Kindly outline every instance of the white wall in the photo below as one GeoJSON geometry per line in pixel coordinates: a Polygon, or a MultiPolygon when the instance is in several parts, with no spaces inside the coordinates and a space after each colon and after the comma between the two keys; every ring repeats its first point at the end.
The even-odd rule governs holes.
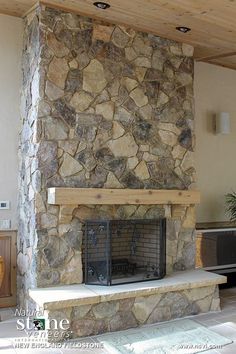
{"type": "Polygon", "coordinates": [[[23,34],[23,24],[21,19],[4,15],[0,15],[0,200],[9,200],[12,208],[8,211],[0,210],[0,219],[11,219],[12,223],[12,229],[16,229],[17,188],[18,158],[17,154],[18,146],[18,132],[20,124],[20,116],[19,112],[20,100],[21,63],[22,40],[23,34]]]}
{"type": "Polygon", "coordinates": [[[194,83],[195,95],[195,111],[196,133],[196,152],[197,186],[201,193],[201,203],[197,210],[197,222],[203,222],[226,221],[228,217],[225,212],[225,194],[232,190],[236,191],[236,70],[229,69],[204,63],[195,63],[195,79],[194,83]],[[214,114],[221,111],[225,111],[230,113],[231,123],[231,135],[215,135],[213,130],[212,119],[214,114]]]}

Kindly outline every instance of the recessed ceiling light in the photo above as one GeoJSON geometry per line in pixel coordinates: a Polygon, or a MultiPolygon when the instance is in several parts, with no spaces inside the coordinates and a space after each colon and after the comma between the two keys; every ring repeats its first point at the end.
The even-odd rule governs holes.
{"type": "Polygon", "coordinates": [[[93,5],[100,9],[103,9],[104,10],[110,7],[111,6],[107,3],[103,2],[94,2],[93,5]]]}
{"type": "Polygon", "coordinates": [[[183,33],[187,33],[187,32],[191,31],[191,28],[190,28],[183,26],[178,26],[180,27],[176,27],[176,31],[177,30],[183,33]]]}

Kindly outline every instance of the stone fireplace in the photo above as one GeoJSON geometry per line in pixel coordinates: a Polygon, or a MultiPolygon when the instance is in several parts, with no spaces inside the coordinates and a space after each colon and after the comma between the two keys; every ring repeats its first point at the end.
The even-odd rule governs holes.
{"type": "MultiPolygon", "coordinates": [[[[55,287],[55,291],[61,286],[83,283],[82,249],[84,240],[83,226],[86,220],[149,220],[166,219],[166,273],[170,275],[177,271],[195,269],[195,204],[190,202],[181,203],[159,202],[141,203],[138,199],[133,203],[108,204],[94,203],[48,203],[48,189],[57,187],[68,188],[147,190],[190,190],[194,188],[195,178],[194,157],[193,70],[193,47],[150,34],[138,32],[130,28],[105,23],[40,5],[25,18],[25,27],[23,61],[22,122],[20,157],[19,233],[18,242],[18,298],[21,305],[36,306],[28,295],[29,289],[55,287]]],[[[209,285],[207,310],[219,307],[216,300],[212,306],[213,297],[217,298],[216,282],[204,283],[209,285]]],[[[82,318],[81,313],[71,308],[66,305],[65,316],[82,318]]],[[[90,321],[91,302],[78,303],[89,308],[80,309],[88,314],[88,328],[90,321]]],[[[128,302],[112,304],[120,316],[119,308],[134,305],[128,302]]],[[[98,295],[94,300],[94,292],[85,298],[97,304],[103,298],[98,295]]],[[[191,301],[185,303],[187,310],[178,313],[184,314],[196,311],[187,306],[191,301]]],[[[79,285],[78,291],[84,293],[83,285],[79,285]]],[[[97,327],[91,333],[99,332],[99,319],[97,327]]],[[[181,299],[187,294],[181,293],[177,297],[181,299]]],[[[113,310],[107,312],[113,315],[113,310]]],[[[97,320],[100,315],[96,313],[97,320]]]]}

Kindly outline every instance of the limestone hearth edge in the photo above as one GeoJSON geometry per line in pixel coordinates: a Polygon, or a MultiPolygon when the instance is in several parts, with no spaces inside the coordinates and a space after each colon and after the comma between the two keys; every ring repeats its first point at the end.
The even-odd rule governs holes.
{"type": "Polygon", "coordinates": [[[139,296],[147,296],[157,294],[162,294],[166,293],[205,287],[222,284],[227,282],[227,278],[221,275],[215,274],[199,269],[176,272],[167,276],[163,279],[130,284],[116,285],[110,287],[93,285],[78,284],[44,288],[29,289],[29,295],[40,308],[46,310],[55,310],[75,306],[95,304],[116,300],[132,298],[139,296]]]}

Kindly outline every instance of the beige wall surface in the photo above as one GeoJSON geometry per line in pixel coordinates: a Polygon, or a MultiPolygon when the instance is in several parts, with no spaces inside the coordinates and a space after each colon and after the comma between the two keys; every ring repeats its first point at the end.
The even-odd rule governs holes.
{"type": "Polygon", "coordinates": [[[227,69],[217,66],[204,63],[195,63],[195,81],[194,85],[195,93],[195,111],[196,133],[196,155],[197,181],[197,187],[201,192],[201,203],[197,210],[197,222],[204,222],[225,221],[229,219],[225,212],[225,194],[233,190],[236,191],[236,70],[227,69]],[[230,112],[231,132],[229,135],[218,135],[214,134],[213,125],[213,115],[221,111],[230,112]]]}
{"type": "Polygon", "coordinates": [[[10,200],[10,210],[0,210],[0,220],[5,219],[11,219],[13,230],[16,226],[17,194],[18,162],[18,158],[17,154],[18,146],[18,134],[20,123],[20,116],[19,112],[20,100],[21,59],[23,28],[22,20],[14,17],[4,15],[0,15],[0,201],[6,200],[10,200]]]}

